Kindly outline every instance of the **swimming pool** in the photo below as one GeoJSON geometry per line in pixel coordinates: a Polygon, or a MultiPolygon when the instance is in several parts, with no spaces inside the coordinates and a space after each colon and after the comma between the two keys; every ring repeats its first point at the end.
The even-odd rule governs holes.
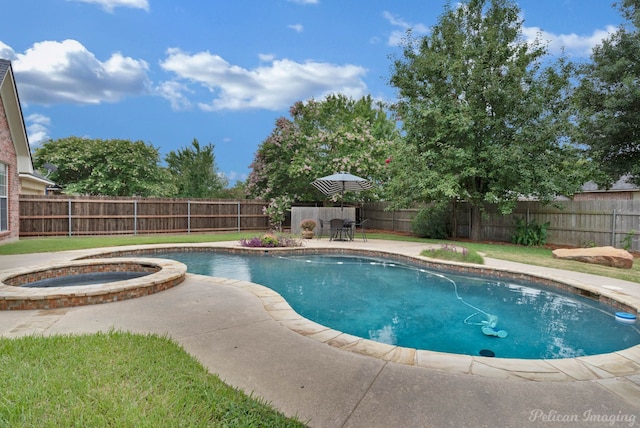
{"type": "Polygon", "coordinates": [[[157,257],[170,258],[185,263],[191,273],[244,280],[264,285],[281,294],[296,312],[304,317],[331,328],[361,337],[398,346],[468,355],[493,355],[506,358],[555,359],[608,353],[640,344],[640,333],[636,326],[616,322],[614,315],[616,310],[597,301],[543,286],[497,278],[481,278],[430,269],[383,259],[346,256],[229,254],[214,252],[171,252],[158,252],[157,257]]]}

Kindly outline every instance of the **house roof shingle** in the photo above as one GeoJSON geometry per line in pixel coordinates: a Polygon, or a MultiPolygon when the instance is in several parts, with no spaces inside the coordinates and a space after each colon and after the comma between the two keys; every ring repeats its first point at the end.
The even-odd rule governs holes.
{"type": "Polygon", "coordinates": [[[4,78],[8,71],[11,66],[11,62],[7,60],[3,59],[0,59],[0,84],[4,79],[4,78]]]}

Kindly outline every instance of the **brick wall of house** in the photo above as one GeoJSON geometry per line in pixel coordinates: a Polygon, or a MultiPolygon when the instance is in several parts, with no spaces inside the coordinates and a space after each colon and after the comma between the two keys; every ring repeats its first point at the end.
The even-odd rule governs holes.
{"type": "Polygon", "coordinates": [[[17,157],[11,136],[2,100],[0,98],[0,161],[8,166],[8,231],[0,231],[0,242],[4,242],[17,240],[19,235],[19,202],[20,184],[17,166],[17,157]]]}

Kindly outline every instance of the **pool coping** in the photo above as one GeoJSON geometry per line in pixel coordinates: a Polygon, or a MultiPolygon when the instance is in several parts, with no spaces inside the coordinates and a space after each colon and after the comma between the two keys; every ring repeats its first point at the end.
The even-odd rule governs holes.
{"type": "MultiPolygon", "coordinates": [[[[251,293],[261,301],[263,307],[273,320],[297,334],[342,350],[395,363],[439,370],[452,373],[518,381],[553,381],[557,382],[596,381],[617,392],[629,394],[629,390],[640,399],[640,391],[622,382],[610,382],[614,379],[640,375],[640,345],[611,353],[564,359],[524,359],[496,358],[455,354],[409,348],[386,344],[340,332],[305,318],[296,312],[280,294],[265,286],[251,282],[224,278],[214,278],[218,283],[239,288],[251,293]]],[[[239,253],[256,253],[279,252],[315,254],[323,253],[380,256],[411,259],[417,262],[432,264],[439,267],[479,270],[489,274],[497,273],[534,278],[565,284],[569,287],[584,290],[591,296],[595,295],[620,303],[637,314],[640,309],[640,298],[623,292],[614,287],[599,286],[572,279],[558,279],[551,276],[526,270],[441,261],[395,251],[347,246],[336,247],[313,241],[304,247],[274,248],[246,248],[234,243],[174,244],[144,245],[97,249],[84,255],[81,260],[112,255],[120,256],[127,254],[127,258],[138,258],[127,253],[190,249],[201,251],[208,250],[220,250],[239,253]]],[[[421,244],[422,250],[430,245],[421,244]]]]}

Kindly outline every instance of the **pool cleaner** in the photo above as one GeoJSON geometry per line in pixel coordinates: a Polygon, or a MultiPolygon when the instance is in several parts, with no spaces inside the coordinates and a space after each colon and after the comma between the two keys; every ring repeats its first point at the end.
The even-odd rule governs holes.
{"type": "Polygon", "coordinates": [[[494,336],[500,338],[506,338],[508,334],[505,330],[495,330],[494,328],[487,326],[485,326],[481,328],[482,333],[487,336],[494,336]]]}
{"type": "Polygon", "coordinates": [[[495,330],[498,322],[498,317],[494,315],[487,314],[488,320],[484,320],[479,323],[482,327],[481,328],[482,333],[487,336],[494,336],[500,338],[506,338],[508,334],[505,330],[495,330]]]}
{"type": "Polygon", "coordinates": [[[481,330],[484,335],[501,338],[506,338],[509,334],[504,330],[496,330],[499,318],[496,315],[490,314],[468,303],[459,295],[456,282],[446,276],[432,272],[428,272],[431,274],[451,282],[454,286],[454,291],[457,298],[459,300],[464,304],[477,311],[465,319],[463,323],[470,325],[476,325],[481,327],[481,330]],[[481,313],[488,318],[479,322],[470,322],[471,319],[481,313]]]}

